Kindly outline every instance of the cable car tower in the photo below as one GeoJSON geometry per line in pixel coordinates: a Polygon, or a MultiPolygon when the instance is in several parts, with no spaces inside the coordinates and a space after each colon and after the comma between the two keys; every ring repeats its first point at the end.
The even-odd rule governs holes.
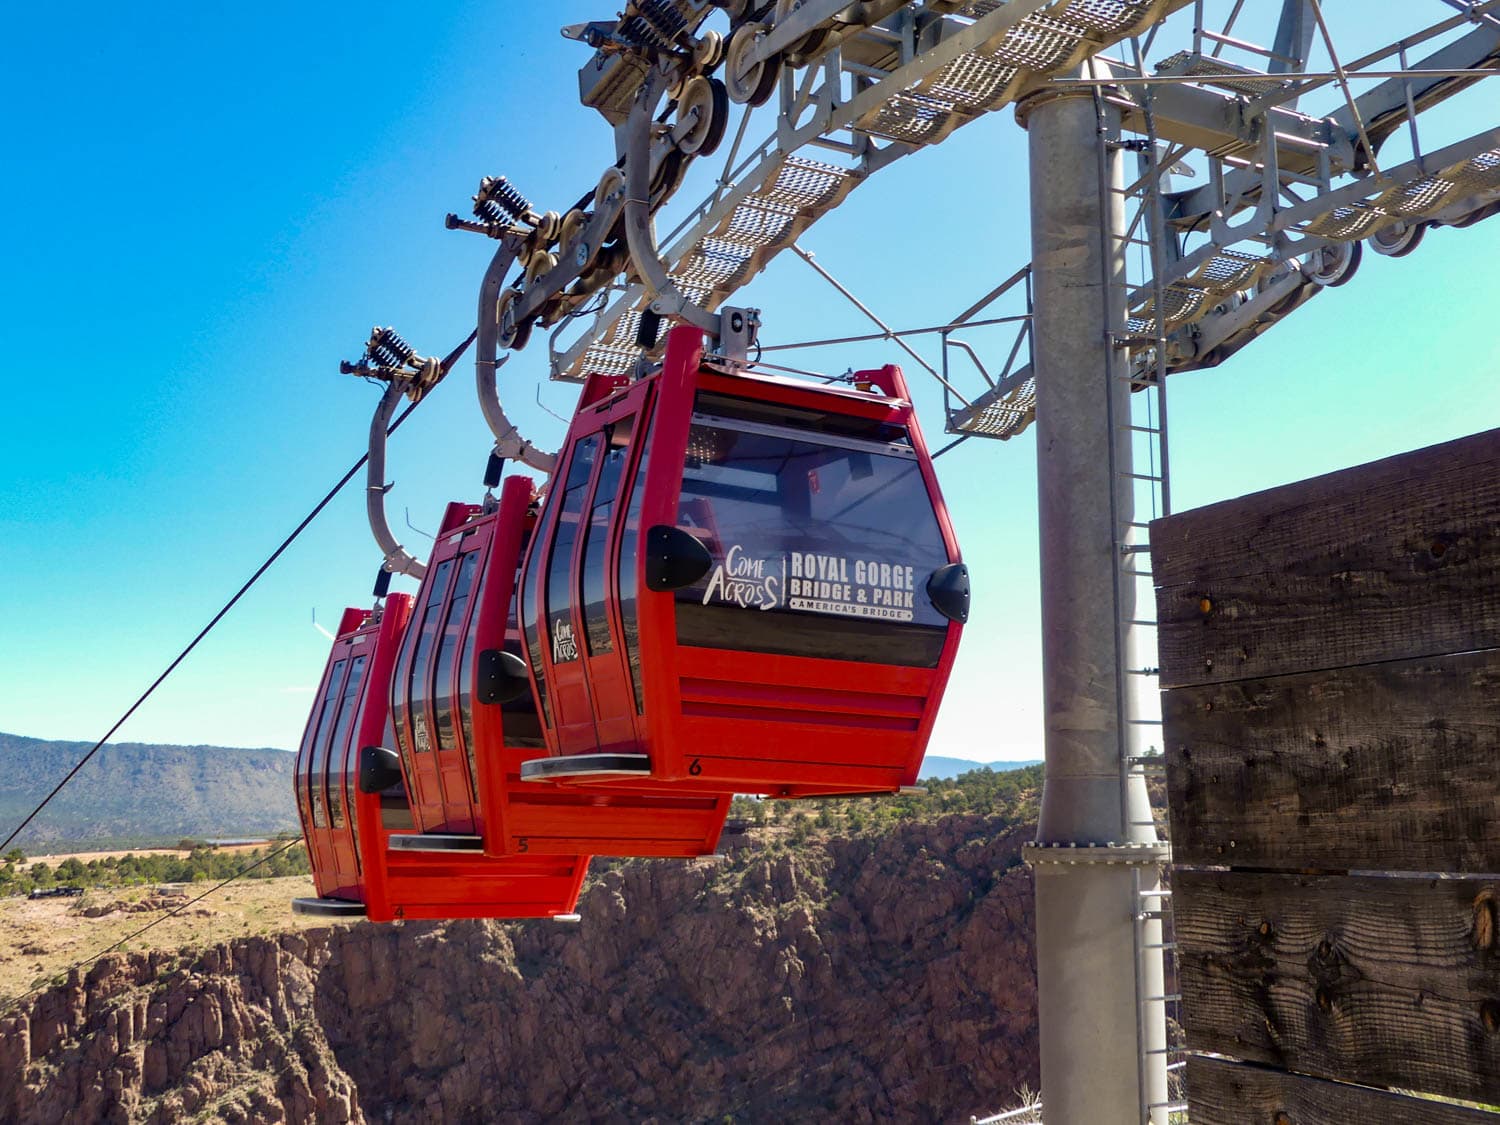
{"type": "MultiPolygon", "coordinates": [[[[947,431],[957,438],[1009,439],[1035,426],[1038,451],[1047,772],[1037,841],[1026,852],[1035,873],[1043,1099],[1048,1125],[1167,1119],[1173,1110],[1164,961],[1171,914],[1146,779],[1160,748],[1147,532],[1150,518],[1170,511],[1166,397],[1169,374],[1214,367],[1357,269],[1363,252],[1410,255],[1431,227],[1464,228],[1500,211],[1500,121],[1468,137],[1423,135],[1421,115],[1500,70],[1500,0],[1429,0],[1389,42],[1352,57],[1341,47],[1340,11],[1314,0],[1248,5],[1239,0],[631,0],[618,18],[563,29],[591,51],[579,72],[579,96],[614,128],[615,150],[572,205],[540,210],[503,176],[482,179],[469,217],[446,222],[497,243],[479,288],[475,365],[480,406],[495,438],[490,485],[506,459],[555,478],[533,497],[541,517],[512,519],[506,568],[523,586],[517,636],[496,629],[481,690],[498,699],[529,685],[548,735],[547,753],[513,761],[516,785],[625,786],[639,803],[761,780],[741,759],[699,783],[678,745],[670,770],[607,755],[600,712],[565,737],[545,708],[541,678],[572,662],[578,631],[537,648],[538,606],[560,566],[534,542],[566,525],[573,576],[588,550],[575,547],[597,513],[601,487],[620,419],[649,416],[624,405],[676,380],[700,380],[672,420],[673,477],[648,528],[662,591],[692,587],[719,537],[710,521],[672,511],[682,479],[698,464],[709,499],[748,486],[759,457],[736,465],[724,443],[784,442],[778,458],[818,458],[784,443],[842,447],[840,468],[800,475],[780,511],[811,513],[810,491],[865,479],[865,457],[926,457],[915,428],[901,439],[897,382],[864,371],[816,441],[808,391],[743,392],[765,351],[758,312],[726,303],[771,260],[800,236],[882,168],[1007,105],[1029,134],[1032,256],[984,299],[942,327],[940,368],[841,288],[882,330],[943,384],[947,431]],[[523,439],[502,408],[498,375],[514,350],[544,348],[551,378],[583,386],[567,446],[552,454],[523,439]],[[1008,355],[982,356],[953,334],[967,325],[1018,324],[1008,355]],[[673,202],[693,162],[710,158],[723,165],[706,197],[685,207],[673,202]],[[730,398],[729,425],[708,408],[730,398]],[[524,536],[534,537],[528,563],[515,554],[524,536]]],[[[384,435],[397,397],[420,398],[452,368],[378,331],[354,370],[389,384],[371,429],[370,516],[389,573],[427,574],[394,538],[384,518],[384,435]]],[[[857,694],[832,671],[800,700],[886,731],[926,721],[919,703],[894,704],[878,691],[831,706],[818,692],[857,694]]],[[[948,621],[962,618],[955,545],[941,518],[920,565],[924,597],[948,621]]],[[[761,707],[754,673],[709,662],[739,687],[698,702],[718,717],[761,707]]],[[[682,703],[686,671],[647,669],[645,689],[682,703]]],[[[503,860],[500,838],[469,827],[453,847],[503,860]]],[[[578,702],[611,689],[567,670],[557,682],[578,702]]],[[[662,642],[712,650],[662,618],[662,642]]],[[[636,462],[633,445],[609,472],[611,489],[636,462]]],[[[373,780],[400,776],[399,762],[370,760],[373,780]]],[[[572,868],[552,866],[546,877],[576,894],[572,868]]],[[[627,700],[632,679],[613,663],[610,681],[627,700]]],[[[445,590],[430,603],[451,618],[454,593],[445,590]]],[[[406,719],[412,762],[421,749],[415,720],[406,719]]],[[[607,559],[620,559],[625,531],[613,532],[607,559]]],[[[934,616],[931,643],[956,635],[934,616]]],[[[895,767],[871,791],[905,783],[895,767]]],[[[924,503],[941,512],[934,481],[924,503]]]]}

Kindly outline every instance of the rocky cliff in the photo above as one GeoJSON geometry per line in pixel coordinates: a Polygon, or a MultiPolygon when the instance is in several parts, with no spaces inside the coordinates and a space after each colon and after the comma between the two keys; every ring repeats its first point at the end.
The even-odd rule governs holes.
{"type": "Polygon", "coordinates": [[[1030,878],[1019,864],[1019,845],[1031,834],[998,818],[964,815],[904,823],[883,834],[807,841],[793,849],[763,843],[703,862],[633,861],[600,871],[580,904],[581,925],[466,923],[339,927],[227,942],[206,950],[112,956],[0,1018],[0,1120],[21,1122],[226,1120],[235,1122],[603,1121],[958,1120],[1011,1103],[1016,1087],[1037,1082],[1030,878]]]}

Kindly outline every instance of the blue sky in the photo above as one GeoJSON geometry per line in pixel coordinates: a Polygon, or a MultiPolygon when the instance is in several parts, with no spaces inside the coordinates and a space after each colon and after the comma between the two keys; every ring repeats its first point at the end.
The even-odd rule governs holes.
{"type": "MultiPolygon", "coordinates": [[[[336,371],[339,358],[355,358],[372,323],[395,324],[422,352],[444,352],[468,333],[489,243],[441,229],[445,211],[464,211],[480,176],[504,172],[541,206],[564,207],[594,183],[614,150],[603,118],[577,104],[575,75],[587,52],[557,35],[561,23],[609,15],[611,5],[361,5],[338,12],[299,4],[74,6],[63,21],[35,6],[11,13],[3,73],[8,173],[0,182],[7,268],[0,277],[12,375],[0,459],[0,537],[9,567],[0,609],[0,730],[46,738],[97,739],[359,452],[377,391],[336,371]]],[[[1500,425],[1500,338],[1492,329],[1500,288],[1500,219],[1465,231],[1436,230],[1405,260],[1368,255],[1354,283],[1326,293],[1219,369],[1170,382],[1175,506],[1183,509],[1500,425]]],[[[940,324],[1022,263],[1028,254],[1025,136],[1005,110],[882,172],[801,241],[894,325],[940,324]]],[[[119,740],[294,746],[328,648],[309,615],[331,626],[344,605],[365,603],[377,561],[357,488],[350,488],[119,735],[119,740]]],[[[938,463],[979,599],[933,752],[983,759],[1040,757],[1034,445],[1029,434],[1007,443],[969,441],[938,463]]],[[[392,516],[431,529],[447,499],[476,497],[488,444],[465,363],[392,442],[392,516]]],[[[858,314],[792,255],[783,255],[741,297],[764,309],[766,343],[867,331],[858,314]]],[[[575,390],[545,381],[540,337],[506,367],[502,393],[529,437],[555,445],[566,414],[575,390]]],[[[1344,58],[1450,11],[1429,1],[1328,6],[1344,58]]],[[[1429,148],[1495,125],[1494,85],[1432,113],[1422,127],[1429,148]]],[[[892,346],[871,344],[828,359],[831,368],[902,360],[892,346]]],[[[939,398],[924,382],[919,400],[933,445],[942,443],[939,398]]],[[[1189,26],[1179,17],[1152,57],[1181,46],[1189,26]]],[[[1326,90],[1308,108],[1332,107],[1326,90]]]]}

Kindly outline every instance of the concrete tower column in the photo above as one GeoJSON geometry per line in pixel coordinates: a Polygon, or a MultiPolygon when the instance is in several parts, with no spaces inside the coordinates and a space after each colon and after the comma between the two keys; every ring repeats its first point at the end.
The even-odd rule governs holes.
{"type": "MultiPolygon", "coordinates": [[[[1127,777],[1125,728],[1138,678],[1125,675],[1121,622],[1135,617],[1133,580],[1121,574],[1123,530],[1133,516],[1128,358],[1113,341],[1125,328],[1125,223],[1121,150],[1104,142],[1118,131],[1119,115],[1087,89],[1048,90],[1022,105],[1019,116],[1028,131],[1030,160],[1034,353],[1041,565],[1045,747],[1045,778],[1037,845],[1027,850],[1035,873],[1042,1096],[1046,1125],[1131,1125],[1142,1120],[1142,1106],[1166,1101],[1166,1056],[1146,1052],[1164,1044],[1164,1010],[1159,1002],[1141,1007],[1137,994],[1162,994],[1161,951],[1138,951],[1136,915],[1159,906],[1139,893],[1158,884],[1148,798],[1142,778],[1127,777]]],[[[1143,944],[1159,943],[1159,923],[1147,922],[1143,944]]],[[[1165,1110],[1153,1110],[1148,1120],[1166,1122],[1165,1110]]]]}

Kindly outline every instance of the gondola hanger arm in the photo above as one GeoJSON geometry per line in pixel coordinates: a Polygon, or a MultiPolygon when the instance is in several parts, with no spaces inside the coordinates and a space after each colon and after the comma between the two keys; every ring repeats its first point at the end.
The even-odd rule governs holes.
{"type": "Polygon", "coordinates": [[[366,496],[368,521],[373,535],[383,555],[383,568],[388,572],[408,575],[420,581],[426,572],[426,565],[408,553],[394,536],[385,513],[385,495],[391,486],[384,482],[386,442],[386,431],[396,404],[404,392],[401,385],[393,381],[385,390],[373,415],[370,428],[366,496]]]}
{"type": "Polygon", "coordinates": [[[625,227],[632,266],[651,295],[651,310],[660,316],[678,319],[697,326],[718,339],[720,332],[720,318],[682,293],[670,276],[656,244],[650,204],[652,102],[644,95],[656,93],[648,84],[637,99],[625,124],[626,174],[625,227]]]}
{"type": "Polygon", "coordinates": [[[361,359],[355,363],[341,362],[340,372],[384,382],[386,387],[372,417],[368,439],[366,499],[367,517],[374,538],[382,553],[384,571],[407,575],[420,580],[426,571],[426,565],[406,551],[392,532],[385,510],[385,496],[392,486],[384,480],[387,432],[396,404],[403,395],[417,403],[442,380],[475,338],[477,331],[446,357],[421,357],[393,328],[376,326],[372,331],[361,359]]]}
{"type": "Polygon", "coordinates": [[[498,392],[498,371],[511,356],[497,357],[501,333],[500,317],[502,284],[520,249],[520,236],[510,235],[502,239],[482,279],[478,304],[476,367],[476,387],[483,416],[495,439],[494,453],[499,458],[518,461],[544,473],[552,474],[556,463],[556,454],[539,449],[523,438],[505,413],[498,392]]]}

